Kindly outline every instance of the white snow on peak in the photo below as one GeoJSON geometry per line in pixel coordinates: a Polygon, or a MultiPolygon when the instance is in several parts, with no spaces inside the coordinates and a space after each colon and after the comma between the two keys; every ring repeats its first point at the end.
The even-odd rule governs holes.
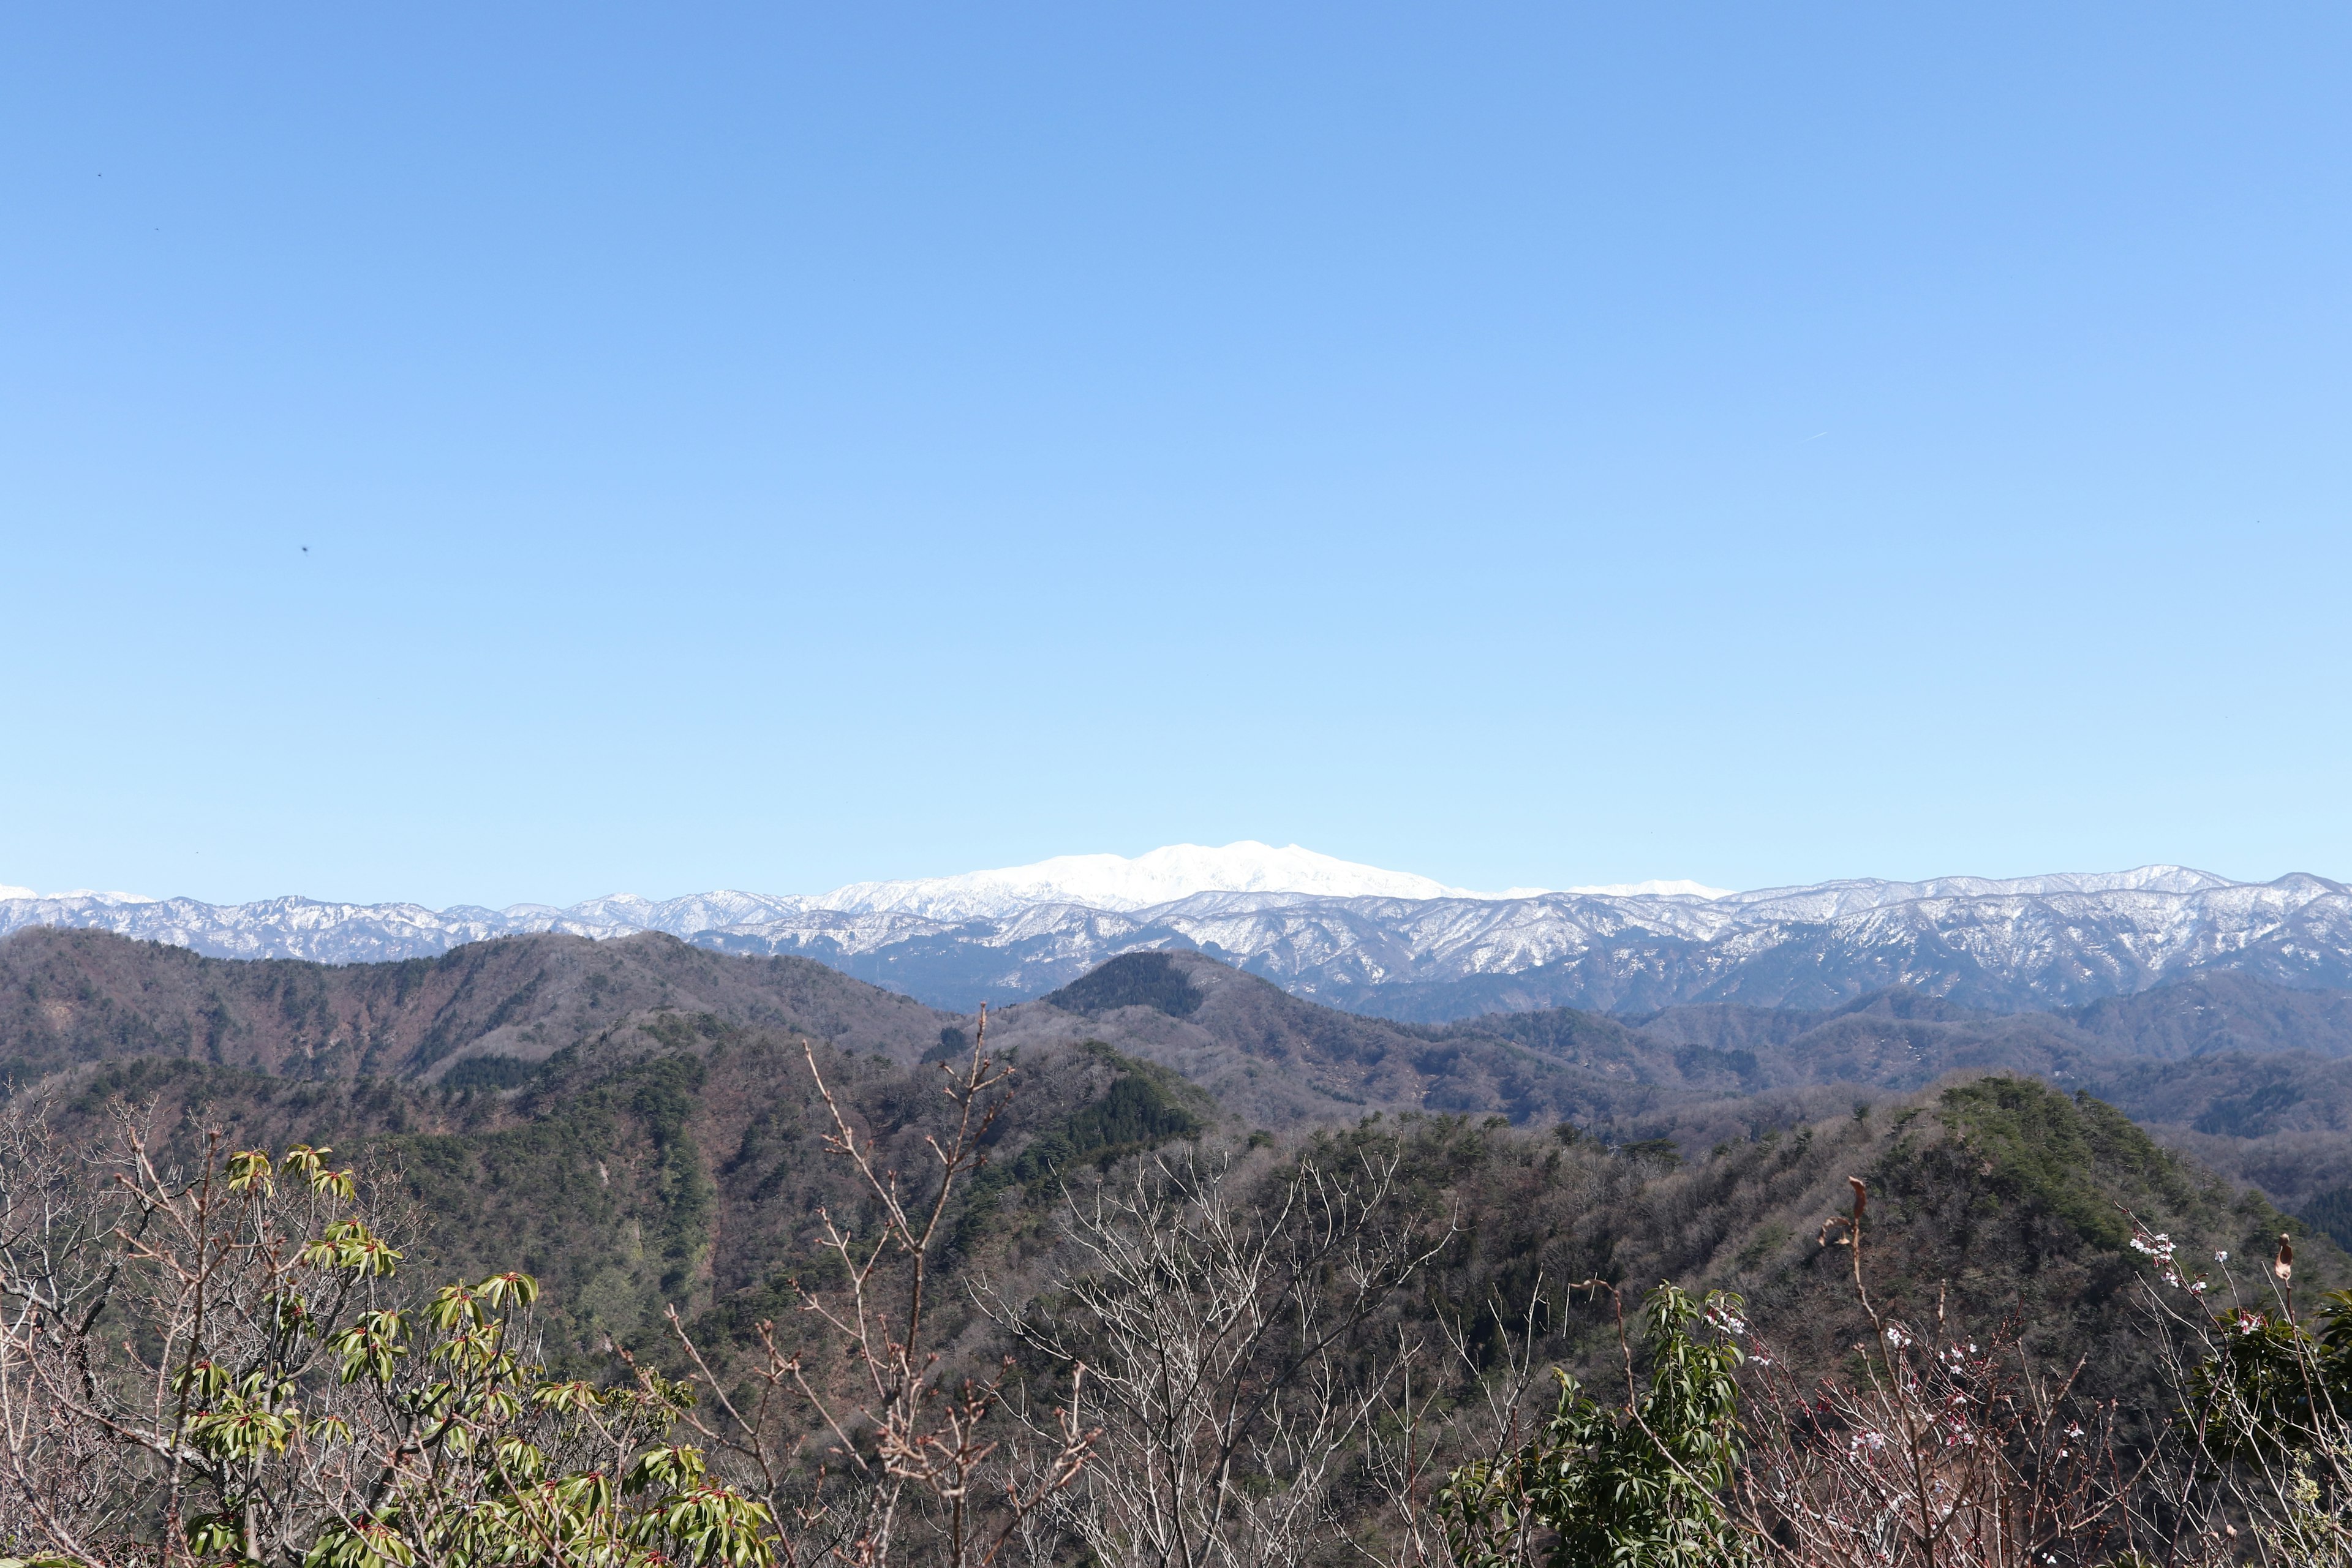
{"type": "MultiPolygon", "coordinates": [[[[1290,847],[1246,842],[1214,847],[1178,844],[1138,857],[1076,856],[957,877],[859,884],[814,898],[715,890],[657,901],[621,893],[564,908],[522,903],[502,910],[276,898],[231,906],[114,894],[27,895],[0,887],[0,936],[27,925],[96,928],[232,958],[288,957],[351,963],[439,953],[463,943],[546,931],[602,940],[653,930],[727,951],[881,965],[895,985],[1034,995],[1136,945],[1190,942],[1308,996],[1357,994],[1366,985],[1452,983],[1574,962],[1664,995],[1723,994],[1752,958],[1819,973],[1818,986],[1872,989],[1895,973],[1939,994],[1966,981],[1989,1005],[2055,1005],[2139,990],[2169,975],[2234,962],[2336,986],[2352,969],[2352,885],[2300,873],[2249,884],[2177,866],[2009,879],[1947,877],[1909,883],[1864,879],[1730,893],[1686,880],[1486,895],[1290,847]]],[[[1773,979],[1759,994],[1769,1005],[1786,994],[1773,979]]],[[[1580,990],[1542,992],[1582,1005],[1580,990]]]]}
{"type": "MultiPolygon", "coordinates": [[[[1710,900],[1732,897],[1737,890],[1715,888],[1687,879],[1651,879],[1634,883],[1573,887],[1560,890],[1574,895],[1616,897],[1642,897],[1646,896],[1691,897],[1710,900]]],[[[1503,897],[1523,896],[1522,890],[1515,889],[1503,897]]],[[[1524,896],[1532,896],[1532,890],[1527,890],[1524,896]]]]}
{"type": "Polygon", "coordinates": [[[814,900],[814,907],[856,912],[896,911],[947,920],[992,916],[1039,904],[1066,903],[1120,912],[1149,908],[1204,892],[1293,892],[1326,897],[1378,897],[1412,900],[1478,897],[1427,878],[1341,860],[1293,845],[1279,849],[1256,841],[1242,841],[1218,847],[1185,844],[1164,847],[1131,858],[1108,854],[1055,857],[1030,865],[940,878],[852,884],[814,900]]]}
{"type": "Polygon", "coordinates": [[[2058,873],[2008,879],[1949,876],[1909,883],[1871,879],[1850,879],[1804,886],[1741,891],[1729,896],[1743,908],[1847,911],[1921,901],[1981,899],[2034,899],[2070,895],[2103,898],[2122,895],[2188,896],[2242,885],[2213,873],[2171,865],[2152,865],[2114,873],[2058,873]]]}
{"type": "Polygon", "coordinates": [[[144,895],[125,892],[79,889],[44,894],[28,888],[0,884],[0,900],[85,900],[102,905],[133,905],[157,903],[162,900],[144,895]]]}

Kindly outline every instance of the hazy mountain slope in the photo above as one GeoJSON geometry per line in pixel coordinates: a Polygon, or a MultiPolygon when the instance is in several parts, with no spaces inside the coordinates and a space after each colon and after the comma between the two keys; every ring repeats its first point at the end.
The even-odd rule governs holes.
{"type": "Polygon", "coordinates": [[[1913,1089],[1968,1072],[2023,1072],[2110,1101],[2169,1146],[2240,1183],[2248,1183],[2352,1245],[2352,1058],[2342,1026],[2352,995],[2284,988],[2235,973],[2217,973],[2066,1013],[1993,1013],[1899,989],[1822,1012],[1714,1004],[1675,1007],[1638,1020],[1611,1020],[1565,1007],[1454,1025],[1457,1031],[1502,1032],[1523,1041],[1567,1041],[1567,1051],[1607,1051],[1672,1091],[1611,1128],[1615,1138],[1674,1138],[1686,1151],[1815,1116],[1838,1099],[1913,1089]],[[1724,1090],[1719,1071],[1736,1075],[1737,1090],[1724,1090]]]}
{"type": "Polygon", "coordinates": [[[1752,1080],[1759,1087],[1853,1082],[1897,1089],[1917,1088],[1955,1071],[2011,1070],[2031,1072],[2063,1082],[2086,1061],[2131,1053],[2128,1039],[2089,1037],[2059,1015],[1991,1013],[1898,987],[1829,1009],[1763,1009],[1734,1004],[1673,1007],[1638,1020],[1643,1033],[1699,1048],[1738,1053],[1754,1059],[1752,1080]]]}
{"type": "Polygon", "coordinates": [[[2266,980],[2249,971],[2209,971],[2130,996],[2110,998],[2064,1012],[2077,1028],[2133,1056],[2189,1057],[2224,1051],[2304,1050],[2332,1058],[2352,1057],[2352,997],[2340,991],[2307,989],[2266,980]]]}
{"type": "MultiPolygon", "coordinates": [[[[2352,1056],[2352,996],[2341,992],[2289,987],[2232,971],[2207,971],[2129,995],[2054,1011],[2053,1016],[2096,1047],[2076,1041],[2074,1048],[2103,1048],[2131,1057],[2177,1058],[2226,1051],[2306,1050],[2327,1056],[2352,1056]]],[[[1859,1009],[1898,1010],[1907,1019],[1989,1026],[2001,1015],[1909,991],[1882,994],[1824,1011],[1733,1004],[1681,1005],[1625,1020],[1646,1032],[1724,1049],[1765,1048],[1783,1045],[1822,1024],[1824,1018],[1859,1009]]]]}
{"type": "Polygon", "coordinates": [[[1118,958],[1059,992],[1005,1011],[992,1023],[992,1038],[1010,1046],[1102,1037],[1128,1054],[1169,1065],[1257,1124],[1280,1127],[1306,1120],[1345,1120],[1374,1109],[1504,1114],[1517,1121],[1612,1121],[1655,1112],[1676,1099],[1676,1086],[1653,1083],[1622,1064],[1579,1060],[1475,1031],[1419,1031],[1305,1002],[1271,984],[1192,952],[1146,952],[1118,958]]]}
{"type": "Polygon", "coordinates": [[[1492,1014],[1450,1026],[1440,1031],[1443,1037],[1461,1039],[1503,1038],[1603,1078],[1659,1085],[1694,1093],[1737,1094],[1768,1087],[1754,1053],[1663,1037],[1604,1015],[1563,1007],[1537,1011],[1492,1014]]]}
{"type": "MultiPolygon", "coordinates": [[[[2317,1215],[2327,1205],[2330,1233],[2352,1246],[2352,1046],[2345,1026],[2352,996],[2285,988],[2235,973],[2218,973],[2059,1014],[1994,1015],[1900,991],[1827,1011],[1770,1010],[1727,1005],[1675,1007],[1638,1021],[1641,1036],[1751,1063],[1743,1081],[1769,1092],[1849,1085],[1903,1090],[1966,1071],[2026,1072],[2111,1102],[2165,1142],[2233,1180],[2253,1184],[2292,1212],[2317,1215]]],[[[1691,1130],[1738,1122],[1737,1104],[1679,1106],[1675,1125],[1691,1130]]],[[[1580,1025],[1590,1016],[1562,1011],[1507,1021],[1524,1033],[1580,1025]]],[[[1495,1027],[1507,1020],[1476,1020],[1462,1027],[1495,1027]]]]}
{"type": "MultiPolygon", "coordinates": [[[[2031,1072],[2060,1081],[2098,1081],[2121,1093],[2139,1093],[2137,1086],[2196,1081],[2190,1063],[2210,1059],[2220,1064],[2204,1076],[2226,1075],[2251,1061],[2283,1053],[2334,1061],[2352,1056],[2352,995],[2288,988],[2234,973],[2200,975],[2132,996],[2049,1013],[1997,1013],[1899,988],[1827,1009],[1768,1009],[1735,1004],[1681,1005],[1624,1020],[1622,1026],[1656,1041],[1754,1058],[1752,1081],[1768,1086],[1850,1081],[1907,1088],[1957,1070],[1998,1068],[2031,1072]]],[[[1555,1016],[1584,1021],[1591,1016],[1560,1010],[1527,1015],[1523,1033],[1555,1016]]],[[[1475,1019],[1457,1027],[1498,1030],[1503,1019],[1475,1019]]]]}

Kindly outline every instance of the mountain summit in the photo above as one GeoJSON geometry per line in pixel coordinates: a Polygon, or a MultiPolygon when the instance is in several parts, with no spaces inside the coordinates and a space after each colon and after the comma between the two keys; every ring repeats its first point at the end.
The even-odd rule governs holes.
{"type": "Polygon", "coordinates": [[[1219,847],[1185,844],[1167,846],[1131,858],[1110,854],[1063,856],[1024,866],[939,878],[852,884],[811,900],[809,907],[854,912],[903,912],[940,920],[999,917],[1036,905],[1068,904],[1123,912],[1150,908],[1204,892],[1285,892],[1332,898],[1374,897],[1409,900],[1521,896],[1534,889],[1515,889],[1504,895],[1480,895],[1416,875],[1339,859],[1293,845],[1279,848],[1246,839],[1219,847]]]}

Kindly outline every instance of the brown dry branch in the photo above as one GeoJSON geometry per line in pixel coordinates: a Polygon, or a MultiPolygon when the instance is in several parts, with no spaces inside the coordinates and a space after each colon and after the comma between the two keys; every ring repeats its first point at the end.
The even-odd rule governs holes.
{"type": "Polygon", "coordinates": [[[1731,1506],[1764,1559],[1818,1568],[2038,1568],[2107,1561],[2135,1545],[2128,1500],[2142,1471],[2118,1453],[2113,1407],[2079,1395],[2080,1366],[2054,1377],[2032,1368],[2013,1321],[1982,1331],[1981,1341],[1948,1325],[1940,1291],[1933,1328],[1896,1320],[1872,1299],[1865,1262],[1866,1187],[1855,1178],[1852,1211],[1823,1226],[1823,1245],[1847,1247],[1853,1291],[1872,1331],[1854,1349],[1857,1373],[1808,1384],[1792,1376],[1759,1341],[1745,1362],[1749,1454],[1731,1506]]]}
{"type": "MultiPolygon", "coordinates": [[[[975,1290],[984,1308],[1041,1366],[1087,1368],[1080,1409],[1100,1431],[1095,1463],[1051,1505],[1069,1541],[1096,1563],[1125,1568],[1255,1568],[1304,1562],[1316,1547],[1351,1538],[1356,1521],[1334,1517],[1333,1483],[1383,1410],[1412,1396],[1399,1385],[1414,1349],[1401,1340],[1393,1354],[1361,1355],[1355,1342],[1379,1308],[1442,1247],[1452,1227],[1433,1236],[1393,1204],[1397,1161],[1370,1156],[1334,1169],[1307,1155],[1261,1186],[1239,1192],[1233,1165],[1190,1152],[1140,1161],[1125,1174],[1065,1193],[1062,1267],[1037,1300],[1019,1303],[982,1284],[975,1290]]],[[[1406,1476],[1416,1480],[1426,1461],[1407,1459],[1406,1476]]]]}
{"type": "Polygon", "coordinates": [[[987,1055],[985,1008],[961,1068],[944,1064],[953,1131],[923,1139],[930,1167],[910,1186],[845,1111],[804,1042],[804,1060],[834,1127],[824,1146],[854,1169],[879,1215],[871,1234],[859,1235],[821,1210],[824,1248],[837,1261],[843,1284],[830,1290],[800,1289],[801,1309],[849,1372],[851,1387],[839,1390],[814,1373],[807,1352],[780,1348],[772,1321],[758,1324],[761,1353],[740,1399],[715,1373],[674,1307],[667,1312],[672,1330],[713,1400],[715,1414],[686,1413],[688,1425],[754,1476],[777,1519],[793,1521],[779,1551],[788,1564],[879,1568],[901,1551],[910,1507],[925,1513],[920,1555],[951,1568],[992,1564],[1039,1510],[1077,1480],[1090,1460],[1095,1434],[1081,1429],[1075,1413],[1081,1373],[1073,1376],[1070,1405],[1055,1410],[1047,1449],[1008,1447],[1002,1436],[1006,1374],[950,1378],[930,1342],[934,1269],[960,1191],[986,1163],[986,1138],[1011,1098],[1013,1068],[987,1055]],[[812,1427],[833,1439],[813,1468],[807,1452],[812,1427]]]}
{"type": "Polygon", "coordinates": [[[257,1151],[221,1157],[219,1134],[206,1136],[203,1168],[193,1179],[158,1163],[147,1109],[113,1106],[113,1142],[97,1150],[65,1149],[49,1131],[37,1100],[26,1100],[0,1118],[0,1300],[8,1317],[0,1352],[0,1464],[16,1500],[5,1519],[16,1543],[97,1561],[145,1535],[144,1553],[166,1560],[181,1552],[194,1507],[235,1511],[214,1525],[253,1558],[292,1556],[361,1487],[348,1447],[290,1467],[201,1439],[195,1426],[220,1405],[206,1391],[227,1388],[242,1418],[276,1432],[293,1418],[335,1421],[364,1431],[373,1412],[335,1379],[324,1336],[360,1311],[379,1306],[400,1220],[356,1191],[352,1173],[327,1165],[328,1150],[297,1150],[284,1171],[257,1151]],[[371,1252],[363,1266],[321,1271],[306,1261],[304,1246],[338,1223],[371,1252]]]}
{"type": "Polygon", "coordinates": [[[2352,1358],[2352,1296],[2330,1296],[2316,1321],[2298,1320],[2293,1296],[2293,1243],[2283,1235],[2273,1259],[2244,1279],[2231,1268],[2227,1251],[2214,1254],[2216,1276],[2184,1263],[2174,1240],[2133,1218],[2133,1247],[2152,1260],[2155,1278],[2140,1281],[2146,1322],[2180,1408],[2169,1434],[2176,1444],[2154,1468],[2137,1500],[2142,1532],[2158,1542],[2158,1560],[2188,1568],[2232,1563],[2352,1568],[2352,1410],[2345,1403],[2348,1356],[2352,1358]]]}
{"type": "MultiPolygon", "coordinates": [[[[1498,1474],[1541,1417],[1536,1396],[1548,1379],[1537,1358],[1545,1306],[1544,1282],[1538,1270],[1523,1307],[1513,1312],[1498,1296],[1486,1307],[1497,1326],[1500,1350],[1492,1365],[1482,1364],[1465,1318],[1443,1316],[1437,1324],[1444,1350],[1433,1358],[1422,1342],[1401,1335],[1391,1359],[1395,1376],[1383,1382],[1377,1419],[1364,1430],[1359,1462],[1368,1484],[1390,1511],[1393,1523],[1385,1532],[1359,1532],[1349,1539],[1357,1555],[1379,1568],[1449,1567],[1454,1562],[1434,1497],[1458,1467],[1481,1465],[1498,1474]]],[[[1531,1561],[1536,1521],[1523,1508],[1514,1517],[1513,1539],[1504,1546],[1521,1561],[1531,1561]]]]}

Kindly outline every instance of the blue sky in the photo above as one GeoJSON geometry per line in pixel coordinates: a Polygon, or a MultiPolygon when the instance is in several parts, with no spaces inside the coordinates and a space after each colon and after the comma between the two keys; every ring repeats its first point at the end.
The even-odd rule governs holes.
{"type": "Polygon", "coordinates": [[[2352,17],[2326,7],[644,6],[14,7],[0,23],[0,883],[500,903],[732,886],[782,892],[1087,852],[1257,837],[1484,887],[1689,876],[1721,884],[2189,863],[2235,875],[2352,874],[2346,513],[2352,410],[2352,17]]]}

